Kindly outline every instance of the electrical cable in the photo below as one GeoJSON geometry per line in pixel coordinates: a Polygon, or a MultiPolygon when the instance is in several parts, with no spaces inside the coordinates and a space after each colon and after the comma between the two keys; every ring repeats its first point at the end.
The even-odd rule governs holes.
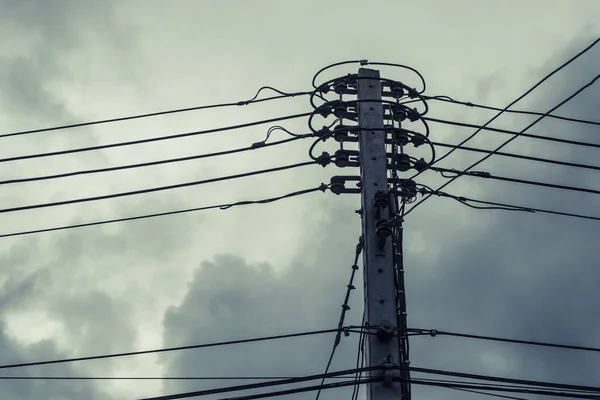
{"type": "MultiPolygon", "coordinates": [[[[358,261],[364,245],[362,236],[360,236],[355,251],[355,255],[351,274],[347,288],[338,324],[338,330],[335,337],[334,344],[327,363],[324,374],[328,373],[337,348],[341,341],[342,330],[344,323],[346,313],[350,308],[348,304],[351,291],[356,289],[353,283],[356,272],[359,268],[358,265],[358,261]]],[[[318,390],[316,396],[316,400],[318,400],[320,396],[321,390],[318,390]]],[[[323,377],[321,381],[322,386],[325,382],[325,377],[323,377]]]]}
{"type": "MultiPolygon", "coordinates": [[[[320,389],[332,389],[354,385],[354,381],[347,381],[345,382],[338,382],[322,385],[318,385],[278,391],[266,393],[224,398],[223,400],[251,400],[282,396],[312,391],[320,389]]],[[[359,380],[357,384],[361,385],[369,383],[374,383],[381,382],[383,379],[375,378],[368,378],[359,380]]]]}
{"type": "Polygon", "coordinates": [[[308,95],[313,91],[305,92],[286,93],[270,86],[262,86],[251,99],[243,101],[192,107],[158,112],[135,115],[131,116],[114,118],[74,124],[16,132],[4,134],[0,134],[0,138],[29,134],[67,129],[95,125],[138,119],[184,112],[233,106],[244,106],[249,104],[269,101],[283,98],[308,95]],[[269,89],[278,93],[281,95],[261,99],[257,99],[261,91],[269,89]]]}
{"type": "MultiPolygon", "coordinates": [[[[290,379],[272,381],[232,386],[183,393],[168,395],[139,399],[140,400],[170,400],[197,397],[216,394],[245,390],[257,389],[262,388],[300,383],[320,379],[323,377],[331,377],[351,374],[357,372],[353,369],[338,371],[325,374],[310,375],[302,377],[290,379]]],[[[353,384],[353,381],[348,381],[346,382],[336,382],[332,384],[324,385],[318,385],[314,386],[309,390],[318,390],[319,387],[325,387],[332,385],[331,387],[336,387],[336,385],[349,386],[353,384]]],[[[380,370],[383,367],[368,367],[363,370],[368,371],[380,370]]],[[[306,388],[299,388],[300,390],[306,388]]],[[[245,396],[239,398],[246,398],[245,396]]]]}
{"type": "MultiPolygon", "coordinates": [[[[261,380],[294,379],[300,378],[297,376],[211,376],[176,376],[172,377],[168,376],[164,377],[159,376],[149,377],[134,377],[112,376],[0,376],[0,380],[135,380],[162,380],[166,381],[171,380],[196,380],[200,381],[207,380],[261,380]]],[[[328,379],[348,379],[354,377],[346,374],[345,376],[339,376],[331,377],[328,379]]]]}
{"type": "MultiPolygon", "coordinates": [[[[455,177],[451,179],[436,190],[440,190],[444,188],[476,166],[489,158],[502,148],[517,138],[523,133],[543,119],[545,116],[541,116],[527,126],[516,135],[503,142],[500,146],[496,147],[493,151],[482,158],[478,161],[472,164],[455,177]]],[[[589,87],[594,84],[596,80],[600,79],[600,75],[597,75],[596,77],[559,103],[546,112],[545,115],[549,114],[568,102],[589,87]]],[[[410,213],[413,210],[429,198],[432,196],[428,195],[408,210],[406,214],[410,213]]],[[[456,149],[452,149],[451,151],[440,159],[444,158],[456,149]]],[[[594,44],[600,41],[599,38],[594,44]]],[[[459,146],[464,144],[464,140],[459,146]]]]}
{"type": "MultiPolygon", "coordinates": [[[[548,74],[524,93],[510,103],[503,109],[490,119],[483,125],[477,128],[477,130],[461,142],[457,147],[461,146],[473,138],[482,130],[499,117],[507,110],[515,104],[533,91],[551,77],[573,62],[594,47],[600,40],[600,38],[594,41],[594,42],[571,58],[548,74]]],[[[436,163],[444,159],[454,152],[457,149],[452,149],[452,150],[437,160],[436,163]]],[[[425,201],[425,198],[408,210],[407,214],[424,201],[425,201]]],[[[538,122],[542,117],[523,130],[521,134],[531,126],[538,122]]],[[[424,171],[422,171],[412,177],[411,179],[413,179],[424,171]]],[[[554,109],[545,114],[550,114],[554,109]]],[[[496,149],[500,151],[500,148],[496,149]]]]}
{"type": "Polygon", "coordinates": [[[434,337],[439,335],[475,339],[491,341],[538,346],[564,349],[596,352],[600,352],[600,348],[595,347],[561,344],[557,343],[523,340],[500,337],[488,336],[462,333],[432,329],[412,329],[409,331],[415,331],[429,334],[434,337]]]}
{"type": "MultiPolygon", "coordinates": [[[[550,183],[526,180],[493,175],[487,172],[479,171],[469,171],[465,172],[454,169],[449,169],[437,167],[431,167],[431,170],[443,173],[450,173],[457,174],[457,176],[450,179],[453,179],[459,176],[469,176],[487,179],[498,180],[516,183],[545,187],[566,190],[596,194],[600,194],[600,190],[591,189],[572,186],[555,184],[550,183]]],[[[449,178],[448,176],[442,175],[443,176],[449,178]]]]}
{"type": "Polygon", "coordinates": [[[138,168],[147,167],[171,163],[181,162],[201,159],[234,154],[250,151],[262,148],[280,145],[295,141],[304,138],[313,136],[309,134],[305,136],[298,135],[294,137],[270,143],[262,142],[255,143],[250,146],[210,153],[201,154],[177,158],[166,159],[141,163],[131,164],[97,169],[81,170],[64,173],[40,176],[24,178],[18,178],[0,181],[0,185],[30,182],[63,178],[82,175],[110,172],[138,168]]]}
{"type": "Polygon", "coordinates": [[[365,59],[361,60],[350,60],[334,63],[326,66],[322,68],[314,75],[311,83],[313,88],[317,89],[316,82],[317,77],[322,73],[327,70],[337,66],[349,64],[360,64],[361,66],[372,65],[388,66],[395,67],[408,70],[414,72],[418,76],[421,81],[423,88],[417,93],[421,94],[425,92],[426,88],[426,83],[424,77],[415,69],[409,66],[400,64],[383,62],[370,62],[365,59]]]}
{"type": "MultiPolygon", "coordinates": [[[[446,102],[454,104],[462,105],[475,108],[478,108],[496,111],[502,111],[502,109],[500,108],[483,105],[470,102],[465,102],[456,100],[448,96],[422,96],[427,100],[434,100],[446,102]]],[[[549,114],[546,118],[551,118],[573,122],[585,124],[596,125],[600,125],[600,122],[592,121],[549,114]]],[[[540,116],[544,113],[530,111],[518,110],[506,110],[505,113],[510,113],[527,115],[540,116]]]]}
{"type": "Polygon", "coordinates": [[[78,153],[82,152],[95,151],[104,149],[142,144],[160,141],[213,133],[239,129],[248,127],[261,125],[286,120],[309,116],[313,113],[301,113],[257,121],[241,124],[233,125],[225,127],[183,133],[171,135],[149,138],[125,142],[120,142],[94,146],[56,151],[45,153],[41,153],[16,156],[0,159],[0,163],[55,156],[78,153]]]}
{"type": "MultiPolygon", "coordinates": [[[[116,358],[159,353],[197,349],[248,343],[299,337],[311,336],[328,333],[337,332],[337,328],[329,329],[309,331],[287,334],[276,335],[261,337],[226,341],[184,346],[137,351],[107,354],[82,357],[60,359],[23,363],[0,365],[0,369],[9,369],[36,366],[53,364],[57,364],[86,361],[103,359],[116,358]]],[[[344,327],[344,330],[354,333],[360,333],[364,330],[356,330],[354,326],[344,327]]],[[[344,375],[335,372],[333,376],[344,375]]],[[[347,374],[352,374],[352,371],[347,374]]]]}
{"type": "MultiPolygon", "coordinates": [[[[356,363],[356,369],[360,369],[364,367],[364,360],[365,362],[364,354],[365,340],[366,336],[362,332],[359,337],[358,344],[356,363]]],[[[353,392],[351,400],[358,400],[360,384],[359,386],[358,382],[362,377],[362,372],[358,372],[360,373],[355,374],[355,384],[353,388],[353,392]]],[[[361,326],[366,326],[366,314],[363,308],[363,314],[361,322],[361,326]]]]}
{"type": "MultiPolygon", "coordinates": [[[[600,148],[600,144],[566,139],[537,135],[533,134],[521,133],[517,131],[497,128],[485,127],[479,125],[460,122],[447,120],[443,120],[434,118],[425,117],[422,119],[432,122],[442,124],[479,129],[487,131],[520,136],[530,138],[560,143],[595,148],[600,148]]],[[[462,148],[462,143],[456,146],[457,149],[462,148]]]]}
{"type": "Polygon", "coordinates": [[[437,383],[415,379],[410,381],[411,384],[442,387],[452,389],[475,389],[506,392],[543,395],[572,398],[597,400],[600,398],[598,394],[591,395],[582,393],[575,393],[552,390],[528,389],[518,389],[506,388],[492,387],[480,384],[467,384],[459,382],[448,384],[437,383]]]}
{"type": "Polygon", "coordinates": [[[320,186],[313,188],[298,191],[279,196],[258,200],[250,200],[193,208],[172,211],[138,216],[92,222],[41,229],[2,234],[0,234],[0,239],[10,237],[51,232],[55,231],[100,225],[137,220],[158,217],[200,211],[215,209],[225,210],[229,208],[245,205],[260,204],[265,204],[289,198],[320,191],[325,192],[329,185],[321,184],[320,186]]]}
{"type": "Polygon", "coordinates": [[[530,212],[534,213],[538,212],[584,219],[600,221],[600,217],[578,214],[557,211],[544,209],[535,208],[502,203],[479,200],[450,194],[445,192],[437,191],[428,188],[428,193],[440,196],[441,197],[450,198],[472,208],[479,209],[495,209],[511,211],[517,211],[530,212]],[[493,207],[481,207],[468,204],[468,202],[471,202],[489,205],[493,207]]]}
{"type": "MultiPolygon", "coordinates": [[[[600,166],[597,166],[586,164],[575,163],[550,159],[516,154],[513,153],[499,152],[498,151],[494,153],[495,155],[532,161],[547,163],[558,165],[587,169],[596,170],[600,170],[600,166]]],[[[463,146],[459,147],[450,144],[438,142],[430,142],[434,145],[442,147],[451,148],[457,148],[458,150],[465,151],[492,154],[492,150],[483,149],[463,146]]]]}
{"type": "Polygon", "coordinates": [[[97,196],[44,203],[0,209],[0,214],[14,212],[60,206],[117,198],[174,189],[230,180],[236,179],[286,170],[312,165],[319,165],[312,161],[303,162],[265,169],[214,178],[207,179],[164,186],[142,189],[133,191],[123,192],[97,196]]]}
{"type": "Polygon", "coordinates": [[[464,373],[454,371],[440,370],[427,368],[413,367],[407,367],[413,372],[456,377],[477,380],[481,380],[505,383],[532,386],[565,390],[580,391],[596,393],[600,395],[600,387],[577,385],[563,384],[548,382],[499,377],[495,376],[478,374],[464,373]]]}

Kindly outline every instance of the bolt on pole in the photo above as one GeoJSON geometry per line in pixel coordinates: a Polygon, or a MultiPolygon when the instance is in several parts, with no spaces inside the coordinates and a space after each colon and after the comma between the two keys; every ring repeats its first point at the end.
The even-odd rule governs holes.
{"type": "Polygon", "coordinates": [[[395,368],[400,366],[400,350],[398,341],[394,335],[398,332],[397,304],[392,236],[392,206],[388,189],[387,176],[388,158],[386,154],[386,133],[384,129],[384,113],[382,101],[382,87],[379,71],[360,67],[358,77],[358,115],[360,128],[359,137],[360,170],[362,187],[361,197],[362,211],[362,231],[364,243],[363,258],[366,320],[369,326],[378,328],[378,335],[367,335],[367,354],[368,366],[393,367],[388,370],[378,370],[370,372],[370,378],[385,377],[384,382],[368,383],[367,399],[372,400],[404,399],[401,383],[391,380],[400,377],[399,369],[395,368]]]}

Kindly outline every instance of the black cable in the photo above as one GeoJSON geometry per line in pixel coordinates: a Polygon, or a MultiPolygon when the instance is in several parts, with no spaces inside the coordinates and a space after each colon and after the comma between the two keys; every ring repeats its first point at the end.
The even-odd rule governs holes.
{"type": "MultiPolygon", "coordinates": [[[[322,385],[318,385],[278,391],[274,392],[265,393],[259,394],[247,395],[235,397],[230,397],[220,400],[250,400],[267,398],[272,397],[284,396],[292,394],[302,393],[316,390],[321,389],[331,389],[349,386],[353,385],[355,381],[348,381],[344,382],[338,382],[322,385]]],[[[376,378],[367,378],[359,381],[358,384],[360,385],[370,383],[374,383],[382,381],[382,379],[376,378]]]]}
{"type": "MultiPolygon", "coordinates": [[[[308,376],[290,379],[240,385],[190,392],[139,399],[142,400],[170,400],[197,397],[215,394],[225,393],[244,390],[248,390],[276,386],[286,385],[300,383],[320,379],[324,376],[329,377],[351,374],[357,372],[353,369],[345,370],[333,372],[326,374],[308,375],[308,376]]],[[[369,367],[363,369],[370,371],[382,369],[382,367],[369,367]]],[[[316,385],[313,390],[318,390],[319,387],[328,385],[316,385]]],[[[336,385],[343,384],[346,382],[337,382],[329,385],[336,385]]],[[[348,381],[351,386],[354,381],[348,381]]]]}
{"type": "Polygon", "coordinates": [[[328,69],[338,66],[348,64],[360,64],[361,66],[372,65],[390,66],[409,70],[413,72],[418,76],[421,81],[423,88],[417,93],[421,94],[425,92],[426,88],[426,83],[424,77],[415,69],[409,66],[400,64],[383,62],[370,62],[367,60],[348,60],[345,61],[334,63],[326,66],[321,69],[313,76],[312,83],[313,88],[317,89],[316,82],[317,77],[322,73],[328,69]]]}
{"type": "Polygon", "coordinates": [[[510,396],[491,393],[489,393],[481,391],[469,389],[460,388],[451,386],[448,386],[449,389],[466,392],[472,393],[489,396],[499,398],[514,400],[529,400],[529,399],[522,397],[510,396]]]}
{"type": "MultiPolygon", "coordinates": [[[[356,369],[360,369],[364,367],[364,353],[365,341],[366,335],[362,332],[359,337],[358,344],[356,363],[356,369]]],[[[353,388],[353,392],[351,400],[358,400],[359,392],[360,385],[358,383],[362,377],[362,372],[360,372],[355,374],[355,384],[353,388]]],[[[363,313],[361,325],[364,326],[366,325],[366,314],[363,308],[363,313]]]]}
{"type": "MultiPolygon", "coordinates": [[[[499,117],[507,110],[542,84],[551,77],[560,71],[568,65],[584,54],[597,44],[600,40],[600,38],[597,39],[590,45],[558,67],[551,72],[524,93],[514,100],[512,102],[490,119],[483,125],[477,128],[477,130],[461,142],[457,147],[461,146],[473,138],[482,130],[499,117]]],[[[454,152],[457,149],[453,149],[436,161],[436,163],[444,159],[454,152]]],[[[407,214],[411,212],[411,211],[425,200],[422,200],[410,209],[407,214]]],[[[413,179],[422,172],[422,171],[410,178],[413,179]]],[[[550,114],[554,109],[546,113],[546,114],[550,114]]],[[[539,119],[534,122],[531,126],[539,121],[539,119]]],[[[523,133],[527,128],[520,133],[523,133]]]]}
{"type": "Polygon", "coordinates": [[[310,113],[297,114],[263,120],[230,126],[199,131],[195,131],[165,136],[142,139],[131,141],[106,144],[88,147],[63,150],[45,153],[31,154],[11,157],[0,159],[0,163],[5,162],[15,161],[38,158],[47,157],[99,150],[118,147],[141,144],[192,136],[220,132],[238,129],[281,121],[310,116],[310,113]]]}
{"type": "MultiPolygon", "coordinates": [[[[593,148],[600,148],[600,144],[593,143],[552,137],[523,133],[517,131],[497,128],[483,127],[479,125],[460,122],[426,117],[422,119],[432,122],[442,124],[479,129],[487,131],[520,136],[521,137],[525,137],[547,141],[593,148]]],[[[455,147],[458,149],[462,148],[462,144],[460,144],[455,147]]],[[[441,158],[447,157],[445,156],[441,158]]]]}
{"type": "Polygon", "coordinates": [[[260,204],[265,204],[288,198],[302,195],[319,191],[325,192],[329,185],[322,184],[318,187],[293,192],[280,196],[257,200],[249,200],[230,203],[186,209],[131,217],[78,224],[34,230],[16,232],[12,233],[0,234],[0,239],[10,237],[50,232],[69,229],[94,226],[106,224],[130,221],[178,214],[192,212],[216,209],[224,210],[229,208],[243,205],[260,204]]]}
{"type": "MultiPolygon", "coordinates": [[[[471,107],[491,110],[496,111],[502,111],[502,109],[500,108],[483,105],[470,102],[465,102],[456,100],[448,96],[423,96],[427,100],[434,100],[446,102],[471,107]]],[[[551,118],[580,123],[587,124],[596,125],[600,125],[600,122],[579,119],[560,116],[549,114],[546,118],[551,118]]],[[[527,115],[540,116],[544,113],[530,111],[518,110],[506,110],[503,112],[507,113],[522,114],[527,115]]]]}
{"type": "MultiPolygon", "coordinates": [[[[202,344],[147,350],[99,355],[51,360],[23,363],[0,365],[0,369],[9,369],[44,365],[76,362],[133,356],[178,351],[205,348],[248,343],[290,338],[298,337],[311,336],[328,333],[337,332],[337,328],[333,329],[328,329],[269,336],[255,338],[235,340],[202,344]]],[[[356,330],[349,327],[348,332],[361,333],[363,330],[356,330]]],[[[336,374],[335,376],[344,374],[336,374]]]]}
{"type": "Polygon", "coordinates": [[[516,393],[533,394],[571,398],[586,399],[598,400],[600,397],[597,393],[593,395],[551,390],[527,389],[519,389],[505,388],[491,387],[479,384],[467,384],[459,382],[447,384],[438,383],[414,379],[409,382],[413,384],[421,385],[442,387],[452,389],[467,389],[465,388],[474,389],[508,392],[516,393]]]}
{"type": "Polygon", "coordinates": [[[67,129],[123,121],[164,115],[192,111],[233,106],[242,106],[254,103],[264,102],[277,99],[306,95],[313,93],[311,92],[304,92],[286,93],[269,86],[264,86],[259,89],[253,98],[243,101],[192,107],[158,112],[134,115],[134,116],[121,117],[67,125],[16,132],[5,134],[0,134],[0,138],[14,136],[67,129]],[[267,89],[280,93],[280,95],[262,99],[256,99],[261,91],[267,89]]]}
{"type": "Polygon", "coordinates": [[[298,163],[260,170],[214,178],[165,186],[142,189],[134,191],[116,193],[105,195],[83,198],[60,201],[8,208],[4,209],[0,209],[0,214],[5,213],[52,207],[96,201],[123,197],[142,194],[193,186],[235,179],[286,170],[312,165],[318,165],[313,161],[298,163]]]}
{"type": "Polygon", "coordinates": [[[436,336],[441,335],[483,340],[494,341],[509,343],[530,345],[565,349],[598,352],[600,352],[600,348],[584,346],[560,344],[556,343],[535,341],[514,339],[499,337],[479,335],[469,334],[433,329],[411,329],[411,331],[416,331],[428,333],[432,336],[436,336]]]}
{"type": "MultiPolygon", "coordinates": [[[[575,163],[550,159],[516,154],[512,153],[500,152],[495,152],[494,155],[533,161],[547,163],[572,167],[595,170],[600,170],[600,166],[597,166],[586,164],[575,163]]],[[[491,150],[462,146],[457,148],[457,150],[491,154],[492,150],[491,150]]],[[[437,146],[449,148],[454,148],[457,146],[449,144],[438,142],[432,142],[432,144],[437,146]]]]}
{"type": "Polygon", "coordinates": [[[461,196],[456,196],[443,192],[438,191],[438,192],[432,190],[429,192],[442,197],[451,198],[460,202],[463,204],[473,208],[482,209],[498,209],[510,211],[514,211],[535,212],[579,218],[583,219],[600,221],[600,217],[556,211],[544,209],[520,206],[502,203],[493,202],[478,200],[461,196]],[[468,204],[468,202],[472,202],[477,203],[490,205],[494,207],[479,207],[468,204]]]}
{"type": "MultiPolygon", "coordinates": [[[[455,177],[451,179],[436,190],[440,190],[444,188],[476,166],[489,158],[502,148],[517,138],[523,133],[543,119],[545,116],[541,116],[534,121],[519,132],[519,133],[505,141],[491,152],[478,161],[472,164],[455,177]]],[[[583,91],[595,83],[596,80],[600,79],[600,75],[597,75],[596,77],[559,103],[546,112],[545,115],[549,114],[562,106],[571,100],[583,91]]],[[[410,213],[413,210],[429,198],[432,196],[428,195],[412,207],[406,214],[410,213]]],[[[452,152],[457,149],[453,149],[442,158],[442,159],[452,152]]],[[[593,44],[597,43],[600,39],[598,39],[593,44]]],[[[465,142],[463,141],[459,146],[465,142]]]]}
{"type": "Polygon", "coordinates": [[[466,172],[453,169],[449,169],[437,167],[431,167],[431,170],[439,172],[453,173],[458,175],[450,179],[454,179],[459,176],[469,176],[487,179],[498,180],[510,182],[558,189],[582,192],[594,194],[600,194],[600,190],[591,189],[572,186],[554,184],[542,182],[526,180],[493,175],[487,172],[479,171],[468,171],[466,172]]]}
{"type": "Polygon", "coordinates": [[[585,386],[581,385],[559,384],[558,383],[508,378],[487,375],[464,373],[459,372],[416,367],[409,367],[410,371],[429,374],[449,376],[477,380],[481,380],[497,382],[532,386],[565,390],[571,390],[598,393],[600,396],[600,387],[585,386]]]}
{"type": "Polygon", "coordinates": [[[55,179],[90,174],[110,172],[129,169],[146,167],[172,163],[188,161],[228,155],[245,152],[267,147],[275,146],[295,141],[303,138],[312,136],[312,133],[305,136],[298,136],[270,143],[260,142],[254,143],[253,145],[234,149],[196,155],[177,158],[166,159],[141,163],[124,165],[112,167],[74,171],[65,173],[24,178],[19,178],[0,181],[0,185],[31,182],[55,179]]]}
{"type": "MultiPolygon", "coordinates": [[[[364,245],[362,236],[361,235],[355,249],[355,255],[351,274],[347,288],[338,324],[338,330],[336,334],[332,350],[326,366],[324,374],[328,373],[337,348],[341,341],[342,330],[344,323],[346,313],[350,308],[348,304],[351,291],[355,289],[353,283],[356,272],[359,268],[358,265],[358,261],[364,245]]],[[[316,396],[316,400],[318,400],[320,396],[321,390],[318,390],[316,396]]],[[[323,377],[321,381],[322,386],[325,382],[325,377],[323,377]]]]}
{"type": "MultiPolygon", "coordinates": [[[[112,376],[0,376],[0,380],[166,380],[196,380],[200,381],[205,380],[262,380],[293,379],[300,378],[296,376],[211,376],[176,376],[172,377],[168,376],[164,377],[157,376],[153,377],[134,377],[112,376]]],[[[328,379],[346,379],[354,377],[346,374],[345,376],[339,376],[331,377],[328,379]]]]}

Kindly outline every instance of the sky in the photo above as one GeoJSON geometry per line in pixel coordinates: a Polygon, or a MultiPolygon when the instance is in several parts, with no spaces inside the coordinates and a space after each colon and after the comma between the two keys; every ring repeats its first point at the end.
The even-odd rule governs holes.
{"type": "MultiPolygon", "coordinates": [[[[0,0],[0,35],[6,39],[0,49],[0,134],[86,121],[248,99],[264,84],[292,92],[309,90],[314,72],[331,63],[351,59],[401,63],[417,69],[426,77],[428,96],[442,95],[501,108],[600,36],[600,1],[420,1],[188,1],[0,0]]],[[[337,324],[360,230],[359,197],[316,193],[270,204],[255,205],[0,239],[0,365],[203,343],[332,328],[337,324]]],[[[450,199],[433,197],[406,217],[404,232],[408,327],[596,346],[600,346],[598,222],[551,215],[468,208],[450,199]]],[[[0,376],[294,376],[323,373],[334,339],[332,335],[152,355],[6,370],[0,376]]],[[[0,214],[0,234],[269,197],[318,186],[334,175],[349,172],[330,167],[313,166],[236,180],[102,201],[0,214]]],[[[309,139],[241,154],[48,181],[0,185],[0,209],[174,184],[308,161],[309,139]]],[[[422,336],[411,339],[411,366],[577,384],[600,385],[598,355],[455,338],[422,336]]],[[[80,128],[0,138],[0,159],[16,156],[196,131],[311,111],[307,97],[298,97],[246,106],[206,110],[80,128]]],[[[0,163],[0,181],[185,156],[242,147],[264,139],[268,125],[244,129],[84,153],[0,163]]],[[[133,399],[237,384],[241,381],[1,380],[1,399],[133,399]]],[[[598,196],[464,176],[445,189],[450,193],[484,200],[600,216],[598,196]]],[[[598,46],[545,83],[515,107],[545,112],[595,77],[600,69],[600,50],[598,46]]],[[[597,172],[495,156],[475,168],[503,176],[599,189],[597,172]]],[[[596,150],[518,137],[504,151],[595,165],[596,150]]],[[[596,126],[544,119],[530,133],[600,143],[596,126]]],[[[555,114],[598,121],[600,94],[597,82],[555,114]]],[[[432,101],[430,117],[480,124],[493,116],[493,112],[432,101]]],[[[343,337],[331,369],[354,368],[358,336],[343,337]]],[[[456,144],[474,130],[431,123],[431,138],[437,141],[456,144]]],[[[445,399],[474,398],[478,395],[440,389],[413,387],[413,398],[445,399]]],[[[361,324],[363,293],[361,268],[345,323],[361,324]]],[[[439,165],[460,170],[481,157],[458,150],[439,165]]],[[[511,114],[500,117],[492,126],[521,130],[535,117],[511,114]]],[[[509,137],[483,131],[469,145],[489,149],[509,137]]],[[[418,86],[413,74],[382,67],[382,76],[418,86]]],[[[306,118],[281,123],[295,133],[308,133],[306,118]]],[[[432,187],[445,181],[429,171],[417,180],[432,187]]],[[[323,392],[321,399],[349,397],[351,388],[323,392]]],[[[356,72],[354,65],[330,71],[329,78],[356,72]]],[[[311,393],[288,398],[311,399],[311,393]]]]}

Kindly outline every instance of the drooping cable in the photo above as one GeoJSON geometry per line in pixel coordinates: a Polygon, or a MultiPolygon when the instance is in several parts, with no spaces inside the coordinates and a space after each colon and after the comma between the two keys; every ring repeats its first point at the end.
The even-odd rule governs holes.
{"type": "Polygon", "coordinates": [[[312,93],[311,91],[307,92],[301,92],[287,93],[269,86],[262,86],[251,99],[242,101],[208,105],[184,108],[158,112],[134,115],[133,116],[121,117],[99,120],[88,122],[45,128],[0,134],[0,138],[53,131],[110,123],[151,117],[185,112],[234,106],[243,106],[255,103],[263,102],[290,97],[308,95],[312,93]],[[258,99],[260,92],[269,89],[281,95],[258,99]]]}
{"type": "MultiPolygon", "coordinates": [[[[22,363],[0,365],[0,369],[10,369],[27,367],[44,365],[68,363],[114,358],[118,358],[141,355],[178,351],[215,347],[273,340],[309,336],[337,332],[337,328],[331,329],[317,330],[269,336],[245,339],[218,342],[184,346],[137,351],[97,355],[83,357],[69,358],[22,363]]],[[[350,327],[344,327],[344,330],[353,333],[360,333],[364,331],[363,329],[357,329],[351,325],[350,327]]],[[[334,372],[332,376],[343,375],[334,372]]],[[[353,374],[352,370],[346,374],[353,374]]]]}
{"type": "Polygon", "coordinates": [[[242,178],[252,176],[276,172],[313,165],[318,165],[313,161],[303,162],[265,169],[208,179],[171,185],[143,189],[132,191],[116,193],[105,195],[82,198],[60,201],[22,206],[0,209],[0,214],[14,212],[52,207],[104,200],[123,197],[150,193],[187,187],[242,178]]]}
{"type": "MultiPolygon", "coordinates": [[[[434,100],[476,108],[491,110],[496,111],[502,111],[501,108],[484,105],[471,102],[467,102],[456,100],[448,96],[424,96],[425,99],[430,100],[434,100]]],[[[575,122],[585,124],[596,125],[600,125],[600,122],[567,117],[550,114],[546,118],[552,118],[571,122],[575,122]]],[[[526,115],[539,116],[543,115],[543,113],[530,111],[518,110],[509,110],[504,110],[504,113],[509,113],[526,115]]]]}
{"type": "Polygon", "coordinates": [[[148,138],[130,141],[113,143],[87,147],[63,150],[44,153],[40,153],[9,157],[0,159],[0,163],[55,156],[100,150],[112,148],[142,144],[193,136],[227,131],[245,128],[253,126],[268,124],[275,122],[310,116],[313,113],[302,113],[273,118],[223,127],[177,134],[164,136],[148,138]]]}
{"type": "MultiPolygon", "coordinates": [[[[355,255],[349,282],[346,291],[338,324],[338,328],[330,356],[326,365],[325,371],[324,375],[328,373],[337,348],[341,341],[342,329],[345,319],[346,313],[350,308],[349,304],[348,306],[351,291],[357,288],[353,284],[356,272],[359,268],[358,263],[359,258],[364,246],[363,237],[360,236],[355,249],[355,255]]],[[[316,400],[318,400],[320,396],[321,390],[318,390],[316,396],[316,400]]],[[[321,381],[322,386],[325,382],[325,376],[321,381]]]]}
{"type": "Polygon", "coordinates": [[[175,158],[132,164],[104,168],[83,170],[73,171],[64,173],[22,178],[17,178],[0,181],[0,185],[23,183],[64,178],[83,175],[111,172],[123,170],[147,167],[172,163],[182,162],[228,155],[251,151],[262,148],[276,146],[284,144],[308,137],[312,136],[312,133],[305,136],[298,136],[278,141],[268,143],[264,142],[258,142],[251,145],[239,148],[215,152],[175,158]]]}
{"type": "MultiPolygon", "coordinates": [[[[536,157],[504,152],[497,152],[499,151],[493,153],[498,156],[521,159],[531,161],[539,162],[572,167],[585,169],[596,170],[600,170],[600,166],[585,164],[562,161],[552,159],[536,157]]],[[[449,148],[456,148],[461,151],[465,151],[490,154],[493,150],[462,146],[457,148],[456,145],[432,141],[432,144],[437,146],[449,148]]]]}
{"type": "MultiPolygon", "coordinates": [[[[358,372],[354,369],[349,369],[325,374],[310,375],[297,378],[264,382],[250,384],[231,386],[183,393],[138,399],[141,400],[171,400],[211,395],[246,390],[256,389],[277,386],[295,384],[319,379],[351,374],[358,372]]],[[[298,392],[290,392],[285,394],[298,393],[304,391],[318,390],[318,388],[351,386],[355,382],[351,381],[345,382],[341,381],[325,385],[317,385],[310,387],[310,389],[305,388],[291,389],[294,390],[301,390],[298,392]]],[[[383,367],[366,367],[364,371],[372,371],[381,369],[383,367]]],[[[251,397],[241,396],[240,399],[253,398],[260,398],[260,394],[259,397],[251,397]]],[[[276,395],[282,395],[281,392],[276,395]]]]}
{"type": "MultiPolygon", "coordinates": [[[[480,125],[461,122],[424,117],[424,120],[431,122],[448,125],[472,128],[493,132],[513,135],[546,141],[592,148],[600,148],[600,144],[575,140],[551,137],[527,133],[504,129],[488,127],[483,127],[480,125]]],[[[462,148],[464,141],[454,147],[458,149],[462,148]]]]}
{"type": "Polygon", "coordinates": [[[520,179],[494,175],[488,172],[480,171],[463,171],[438,167],[431,167],[430,169],[434,171],[439,172],[446,178],[454,179],[459,176],[466,176],[510,182],[558,189],[581,192],[596,194],[600,194],[600,190],[563,185],[520,179]],[[446,175],[444,175],[448,173],[455,174],[457,175],[453,177],[446,175]]]}
{"type": "Polygon", "coordinates": [[[51,232],[70,229],[94,226],[145,219],[179,214],[191,212],[210,210],[217,209],[225,210],[232,207],[247,205],[272,203],[280,200],[312,193],[319,191],[325,192],[329,185],[322,184],[318,187],[292,192],[284,195],[258,200],[248,200],[201,207],[191,208],[166,212],[114,219],[62,226],[49,228],[0,234],[0,238],[19,236],[51,232]]]}
{"type": "Polygon", "coordinates": [[[434,329],[410,329],[411,332],[415,332],[426,333],[433,337],[438,336],[449,336],[473,339],[502,342],[507,343],[520,344],[545,347],[595,352],[600,352],[600,347],[595,347],[561,344],[557,343],[536,341],[516,339],[492,336],[470,334],[434,329]]]}
{"type": "Polygon", "coordinates": [[[456,196],[440,191],[436,192],[432,190],[431,193],[438,195],[442,197],[451,198],[469,207],[479,209],[496,209],[510,211],[520,211],[537,213],[544,213],[590,220],[600,221],[600,217],[572,213],[529,207],[514,205],[510,204],[478,200],[462,196],[456,196]],[[488,205],[486,206],[476,206],[467,203],[478,203],[488,205]]]}

